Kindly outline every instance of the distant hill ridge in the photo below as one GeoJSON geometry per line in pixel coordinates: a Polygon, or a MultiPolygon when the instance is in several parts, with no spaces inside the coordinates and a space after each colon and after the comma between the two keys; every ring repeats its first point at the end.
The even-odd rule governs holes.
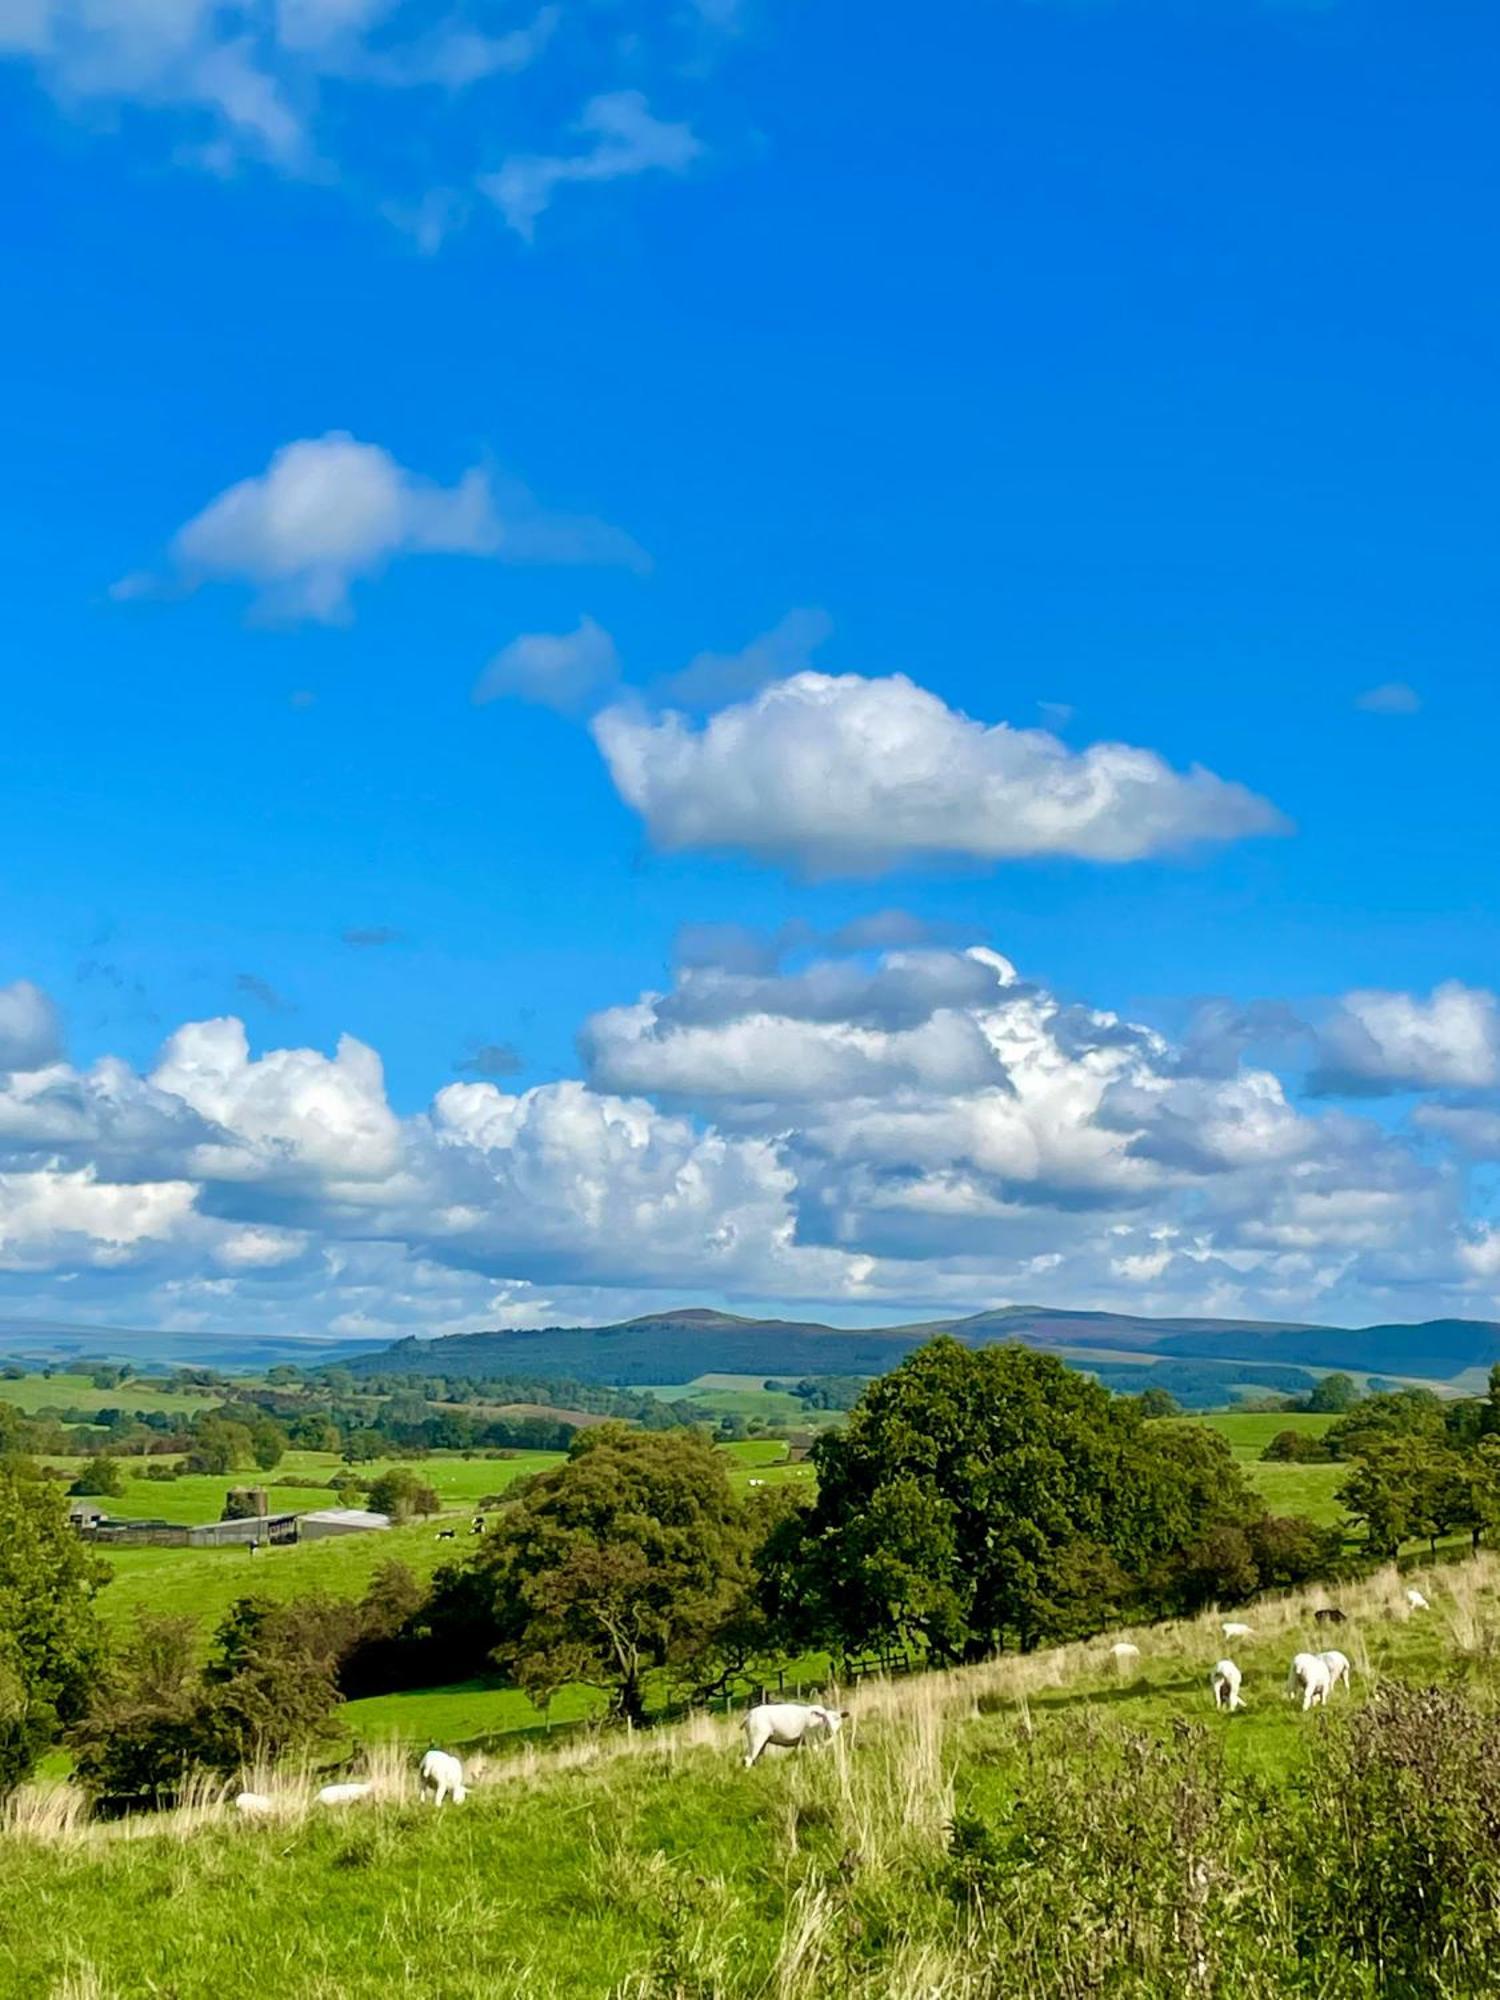
{"type": "Polygon", "coordinates": [[[1441,1381],[1500,1360],[1500,1323],[1457,1319],[1343,1328],[1304,1322],[1270,1322],[1192,1317],[1157,1318],[1013,1305],[963,1317],[881,1327],[851,1328],[778,1318],[756,1319],[696,1306],[604,1325],[473,1332],[425,1340],[413,1338],[340,1360],[358,1374],[401,1373],[478,1377],[529,1373],[618,1385],[678,1383],[708,1372],[761,1375],[874,1374],[894,1366],[907,1352],[942,1333],[977,1347],[1012,1340],[1067,1355],[1242,1364],[1248,1372],[1295,1367],[1340,1368],[1441,1381]]]}

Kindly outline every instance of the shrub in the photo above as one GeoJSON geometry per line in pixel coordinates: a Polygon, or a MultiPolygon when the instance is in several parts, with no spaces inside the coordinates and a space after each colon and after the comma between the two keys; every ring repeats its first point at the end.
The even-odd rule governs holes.
{"type": "Polygon", "coordinates": [[[124,1490],[120,1468],[117,1460],[105,1453],[92,1458],[82,1467],[70,1486],[70,1492],[77,1496],[122,1497],[124,1490]]]}
{"type": "Polygon", "coordinates": [[[406,1521],[418,1516],[431,1516],[441,1511],[441,1502],[434,1489],[408,1468],[398,1466],[377,1477],[369,1485],[367,1503],[371,1510],[386,1514],[394,1521],[406,1521]]]}

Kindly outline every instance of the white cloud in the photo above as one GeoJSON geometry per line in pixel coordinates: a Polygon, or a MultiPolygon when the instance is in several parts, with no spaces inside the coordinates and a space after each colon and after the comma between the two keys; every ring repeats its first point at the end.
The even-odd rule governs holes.
{"type": "Polygon", "coordinates": [[[386,1179],[399,1168],[401,1129],[385,1098],[382,1064],[376,1052],[348,1035],[341,1037],[332,1060],[311,1049],[281,1049],[252,1060],[243,1023],[224,1018],[185,1025],[169,1039],[149,1080],[152,1088],[185,1105],[217,1133],[195,1150],[194,1165],[205,1177],[235,1180],[274,1180],[311,1175],[349,1195],[357,1195],[359,1184],[386,1179]]]}
{"type": "MultiPolygon", "coordinates": [[[[246,582],[259,591],[261,608],[274,618],[334,621],[348,616],[350,587],[400,557],[429,552],[525,562],[641,562],[640,550],[618,531],[585,518],[547,514],[517,483],[498,483],[486,470],[472,469],[450,488],[407,471],[382,447],[358,441],[346,432],[330,432],[320,438],[298,440],[276,450],[266,470],[232,485],[178,531],[170,548],[176,571],[190,585],[213,579],[246,582]]],[[[118,587],[120,595],[139,595],[140,579],[132,577],[118,587]]]]}
{"type": "Polygon", "coordinates": [[[509,695],[567,712],[582,710],[616,683],[620,672],[618,654],[611,636],[586,615],[572,632],[522,634],[501,649],[485,668],[473,690],[472,700],[479,705],[509,695]]]}
{"type": "Polygon", "coordinates": [[[1393,681],[1380,684],[1365,691],[1356,697],[1355,707],[1367,712],[1386,715],[1406,715],[1418,712],[1422,706],[1421,698],[1415,690],[1406,683],[1393,681]]]}
{"type": "Polygon", "coordinates": [[[19,980],[0,988],[0,1071],[36,1071],[55,1060],[62,1046],[61,1023],[56,1009],[48,996],[29,980],[19,980]]]}
{"type": "MultiPolygon", "coordinates": [[[[1500,1308],[1493,1224],[1465,1164],[1485,1135],[1434,1120],[1413,1133],[1293,1096],[1285,1078],[1227,1046],[1207,1071],[1162,1033],[1031,984],[994,950],[924,945],[810,959],[811,932],[796,961],[689,962],[671,989],[595,1015],[581,1035],[587,1078],[514,1091],[488,1081],[448,1082],[424,1111],[391,1106],[378,1053],[361,1042],[254,1050],[239,1020],[192,1021],[175,1030],[147,1073],[111,1056],[82,1071],[61,1060],[0,1075],[0,1309],[59,1312],[42,1287],[67,1284],[68,1313],[85,1320],[343,1331],[374,1340],[403,1330],[603,1318],[674,1300],[778,1301],[900,1316],[1036,1297],[1061,1305],[1296,1318],[1406,1317],[1500,1308]]],[[[1442,990],[1419,1008],[1418,1045],[1428,1048],[1442,990]]],[[[1430,1109],[1493,1114],[1494,1090],[1483,1103],[1430,1109]]]]}
{"type": "Polygon", "coordinates": [[[1315,1086],[1325,1093],[1379,1094],[1405,1090],[1486,1089],[1500,1082],[1500,1007],[1493,993],[1450,980],[1436,987],[1427,999],[1406,992],[1369,990],[1347,994],[1321,1030],[1315,1086]]]}
{"type": "Polygon", "coordinates": [[[197,1191],[187,1182],[123,1185],[102,1183],[89,1169],[67,1172],[46,1168],[37,1171],[0,1175],[0,1270],[44,1270],[63,1260],[108,1267],[131,1262],[144,1246],[154,1246],[171,1237],[191,1216],[197,1191]]]}
{"type": "Polygon", "coordinates": [[[586,104],[577,122],[577,130],[593,142],[580,152],[565,155],[517,154],[505,160],[497,172],[480,177],[479,188],[498,208],[507,224],[526,241],[533,238],[537,221],[561,185],[608,182],[654,170],[681,174],[701,155],[702,147],[688,125],[665,122],[654,117],[641,90],[628,89],[597,95],[586,104]]]}
{"type": "Polygon", "coordinates": [[[805,672],[713,715],[700,730],[676,711],[657,717],[622,703],[596,717],[594,732],[620,794],[642,815],[656,843],[669,850],[730,848],[822,873],[870,874],[930,858],[972,857],[986,861],[1059,854],[1111,862],[1134,860],[1203,842],[1285,831],[1285,821],[1268,801],[1197,766],[1181,774],[1150,750],[1106,742],[1075,753],[1049,732],[975,723],[902,675],[879,680],[805,672]]]}

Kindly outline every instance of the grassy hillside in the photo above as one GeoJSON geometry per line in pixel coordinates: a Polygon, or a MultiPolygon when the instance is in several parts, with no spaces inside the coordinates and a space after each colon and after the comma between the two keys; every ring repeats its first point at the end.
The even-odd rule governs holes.
{"type": "Polygon", "coordinates": [[[1411,1618],[1394,1571],[1343,1595],[1356,1688],[1341,1712],[1302,1715],[1279,1694],[1289,1653],[1321,1638],[1308,1597],[1257,1606],[1254,1639],[1238,1643],[1248,1707],[1233,1717],[1213,1711],[1206,1676],[1225,1644],[1214,1619],[1132,1633],[1140,1657],[1118,1671],[1104,1640],[858,1691],[850,1730],[829,1750],[741,1768],[733,1725],[709,1719],[632,1738],[592,1736],[495,1763],[464,1806],[437,1812],[414,1799],[408,1759],[377,1764],[380,1798],[337,1813],[310,1805],[305,1782],[268,1778],[284,1807],[270,1823],[243,1822],[210,1802],[158,1820],[92,1830],[71,1822],[58,1794],[22,1797],[0,1842],[10,1892],[0,1909],[0,1989],[45,2000],[108,2000],[152,1993],[197,2000],[247,1993],[355,2000],[414,1990],[433,2000],[990,2000],[1003,1996],[1234,1994],[1239,1999],[1485,1994],[1500,1937],[1496,1836],[1484,1813],[1491,1726],[1449,1694],[1387,1710],[1393,1685],[1460,1681],[1481,1712],[1496,1696],[1500,1561],[1487,1559],[1422,1577],[1433,1611],[1411,1618]],[[1420,1753],[1425,1778],[1384,1816],[1335,1810],[1334,1784],[1372,1798],[1420,1753]],[[1376,1952],[1396,1965],[1413,1940],[1428,1956],[1406,1982],[1376,1979],[1376,1952]]]}

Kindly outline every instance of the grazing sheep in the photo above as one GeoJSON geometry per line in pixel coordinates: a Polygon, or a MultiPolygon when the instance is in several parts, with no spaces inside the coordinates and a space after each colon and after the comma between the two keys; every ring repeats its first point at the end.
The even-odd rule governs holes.
{"type": "Polygon", "coordinates": [[[1248,1623],[1231,1621],[1223,1624],[1221,1628],[1224,1636],[1229,1639],[1250,1637],[1254,1635],[1252,1627],[1248,1623]]]}
{"type": "Polygon", "coordinates": [[[369,1782],[348,1782],[326,1785],[316,1793],[316,1802],[321,1805],[332,1806],[341,1806],[363,1799],[373,1791],[373,1785],[369,1782]]]}
{"type": "Polygon", "coordinates": [[[1140,1648],[1130,1642],[1120,1641],[1111,1646],[1110,1653],[1118,1667],[1123,1668],[1140,1658],[1140,1648]]]}
{"type": "Polygon", "coordinates": [[[791,1703],[767,1703],[748,1710],[743,1725],[746,1744],[745,1768],[752,1766],[768,1746],[789,1749],[799,1747],[805,1740],[822,1738],[827,1741],[841,1728],[847,1712],[822,1706],[791,1703]]]}
{"type": "Polygon", "coordinates": [[[273,1802],[268,1796],[250,1791],[243,1791],[235,1795],[231,1803],[234,1810],[245,1815],[256,1816],[268,1814],[273,1811],[273,1802]]]}
{"type": "Polygon", "coordinates": [[[1315,1622],[1325,1624],[1341,1624],[1347,1622],[1346,1614],[1340,1609],[1336,1607],[1326,1607],[1315,1611],[1315,1622]]]}
{"type": "Polygon", "coordinates": [[[1348,1692],[1352,1690],[1351,1673],[1351,1663],[1345,1654],[1335,1649],[1324,1651],[1318,1655],[1328,1670],[1330,1692],[1342,1682],[1348,1692]]]}
{"type": "Polygon", "coordinates": [[[1406,1599],[1410,1608],[1415,1611],[1422,1611],[1430,1608],[1428,1601],[1420,1591],[1414,1587],[1409,1587],[1406,1592],[1406,1599]]]}
{"type": "Polygon", "coordinates": [[[455,1539],[455,1530],[451,1529],[444,1529],[436,1531],[436,1539],[441,1540],[451,1540],[455,1539]]]}
{"type": "Polygon", "coordinates": [[[1331,1674],[1325,1659],[1320,1655],[1303,1652],[1294,1657],[1287,1677],[1286,1692],[1293,1695],[1300,1688],[1302,1695],[1301,1706],[1304,1712],[1313,1706],[1325,1704],[1331,1685],[1331,1674]]]}
{"type": "Polygon", "coordinates": [[[433,1747],[425,1753],[418,1768],[423,1787],[432,1787],[434,1794],[434,1803],[441,1807],[450,1795],[455,1803],[463,1803],[466,1797],[463,1765],[456,1756],[433,1747]]]}
{"type": "Polygon", "coordinates": [[[1225,1658],[1218,1661],[1212,1670],[1211,1683],[1216,1708],[1226,1708],[1231,1712],[1244,1706],[1240,1693],[1242,1672],[1233,1660],[1225,1658]]]}

